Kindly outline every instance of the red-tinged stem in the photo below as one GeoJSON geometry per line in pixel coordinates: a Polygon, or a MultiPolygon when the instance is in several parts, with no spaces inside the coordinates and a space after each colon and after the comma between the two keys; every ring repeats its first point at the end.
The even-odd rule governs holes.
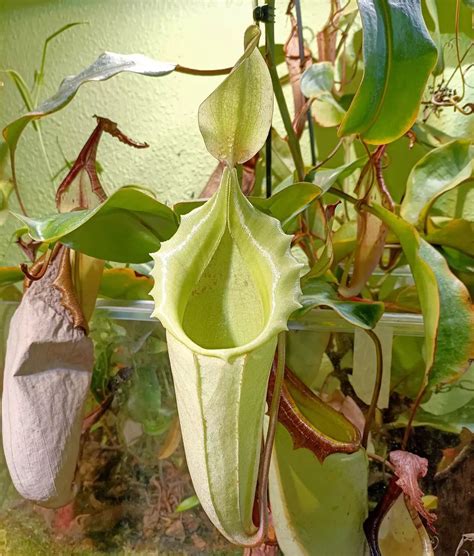
{"type": "Polygon", "coordinates": [[[365,449],[367,446],[368,438],[376,410],[382,384],[383,372],[383,355],[381,343],[378,337],[373,330],[365,330],[365,331],[374,343],[376,354],[376,378],[371,401],[367,414],[361,443],[365,449]]]}
{"type": "Polygon", "coordinates": [[[231,67],[217,69],[211,70],[203,70],[192,68],[184,67],[186,66],[177,65],[175,69],[176,72],[190,75],[203,76],[217,76],[230,74],[233,68],[231,67]]]}
{"type": "Polygon", "coordinates": [[[251,546],[257,546],[264,542],[267,536],[269,523],[268,514],[268,492],[269,472],[272,453],[278,419],[279,408],[284,375],[286,352],[286,339],[285,332],[281,332],[278,337],[278,341],[275,378],[271,403],[269,410],[269,421],[263,455],[260,466],[258,484],[259,518],[259,528],[256,535],[256,542],[251,546]]]}
{"type": "Polygon", "coordinates": [[[416,416],[416,414],[426,391],[426,384],[423,384],[418,393],[411,410],[409,420],[406,426],[402,442],[401,449],[405,451],[411,434],[413,422],[416,416]]]}

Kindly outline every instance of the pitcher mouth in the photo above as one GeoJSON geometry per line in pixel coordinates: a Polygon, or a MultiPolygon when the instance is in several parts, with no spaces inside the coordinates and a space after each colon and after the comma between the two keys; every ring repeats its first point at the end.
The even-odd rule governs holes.
{"type": "Polygon", "coordinates": [[[160,319],[167,331],[197,354],[230,359],[252,350],[272,339],[281,331],[287,329],[287,321],[291,313],[298,308],[300,266],[290,253],[290,236],[284,234],[278,221],[254,208],[241,192],[235,170],[225,169],[219,189],[206,204],[184,216],[177,232],[169,241],[163,243],[160,250],[152,256],[156,262],[154,271],[155,285],[151,293],[157,303],[153,315],[160,319]]]}

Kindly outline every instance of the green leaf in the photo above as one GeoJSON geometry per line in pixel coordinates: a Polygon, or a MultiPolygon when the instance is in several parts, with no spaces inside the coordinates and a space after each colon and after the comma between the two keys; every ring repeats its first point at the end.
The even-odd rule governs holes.
{"type": "Polygon", "coordinates": [[[338,263],[353,252],[356,246],[357,224],[355,220],[344,222],[342,226],[335,231],[333,238],[334,262],[338,263]]]}
{"type": "Polygon", "coordinates": [[[425,382],[429,387],[453,381],[464,373],[474,344],[473,314],[468,293],[465,287],[451,272],[446,261],[438,251],[420,237],[416,229],[409,223],[378,205],[374,205],[371,210],[384,221],[397,236],[412,272],[417,289],[424,320],[425,339],[424,343],[425,371],[425,382]]]}
{"type": "Polygon", "coordinates": [[[414,123],[418,114],[418,109],[427,80],[437,60],[437,51],[424,23],[419,0],[359,0],[358,4],[363,26],[363,52],[365,68],[361,84],[339,129],[339,135],[359,134],[369,144],[384,144],[394,141],[406,133],[414,123]]]}
{"type": "Polygon", "coordinates": [[[15,266],[2,266],[0,269],[0,286],[2,287],[12,285],[21,281],[24,279],[24,275],[20,268],[15,266]]]}
{"type": "Polygon", "coordinates": [[[252,520],[256,481],[258,471],[267,386],[278,334],[286,328],[289,315],[298,307],[300,266],[290,253],[291,237],[284,234],[278,221],[253,208],[239,188],[236,171],[225,168],[219,189],[206,204],[183,217],[177,233],[154,254],[155,266],[152,273],[156,283],[151,293],[155,303],[153,315],[159,319],[167,331],[167,341],[187,462],[196,492],[207,515],[223,535],[233,542],[246,545],[255,542],[256,529],[252,520]]]}
{"type": "Polygon", "coordinates": [[[261,31],[254,25],[247,29],[245,36],[245,51],[234,67],[231,73],[207,99],[199,106],[199,127],[208,151],[217,159],[226,163],[230,167],[248,160],[257,153],[265,142],[271,124],[273,112],[273,94],[270,75],[266,64],[257,47],[261,31]]]}
{"type": "Polygon", "coordinates": [[[103,81],[109,79],[122,72],[130,72],[154,77],[166,75],[174,71],[176,64],[154,60],[141,54],[121,54],[106,52],[101,55],[89,66],[76,75],[66,77],[62,82],[57,92],[35,109],[14,120],[4,128],[3,135],[9,147],[13,160],[20,136],[29,122],[40,119],[63,108],[72,100],[80,86],[91,81],[103,81]]]}
{"type": "Polygon", "coordinates": [[[423,225],[430,208],[439,196],[459,185],[470,177],[472,173],[472,157],[470,153],[470,142],[466,140],[456,140],[430,151],[413,167],[408,178],[405,198],[402,203],[400,214],[406,220],[414,224],[423,225]]]}
{"type": "Polygon", "coordinates": [[[301,89],[305,97],[312,99],[313,114],[318,124],[323,127],[332,127],[340,124],[346,112],[336,100],[331,92],[334,86],[334,70],[333,65],[329,62],[318,62],[309,67],[303,74],[301,78],[301,89]]]}
{"type": "Polygon", "coordinates": [[[293,556],[358,554],[364,554],[365,538],[362,527],[367,511],[367,498],[368,464],[364,449],[352,454],[331,454],[321,464],[307,448],[294,450],[290,435],[282,426],[278,424],[270,474],[270,502],[272,510],[272,517],[278,543],[284,554],[293,556]]]}
{"type": "Polygon", "coordinates": [[[434,24],[434,41],[436,45],[438,54],[437,58],[437,62],[432,72],[435,76],[439,75],[443,73],[444,67],[444,56],[442,39],[440,31],[440,25],[438,12],[438,8],[435,0],[425,0],[425,4],[428,12],[434,24]]]}
{"type": "Polygon", "coordinates": [[[320,187],[307,182],[298,182],[279,191],[267,199],[252,197],[248,199],[255,207],[266,212],[280,221],[285,232],[288,226],[294,219],[299,214],[309,207],[311,203],[321,195],[322,191],[320,187]]]}
{"type": "Polygon", "coordinates": [[[397,392],[403,396],[408,398],[415,399],[420,390],[425,374],[425,364],[423,356],[424,339],[422,337],[406,336],[396,336],[393,338],[392,351],[392,360],[390,372],[391,392],[397,392]]]}
{"type": "Polygon", "coordinates": [[[474,365],[472,362],[470,367],[460,379],[454,383],[447,386],[440,392],[433,393],[429,400],[421,405],[424,411],[436,415],[444,415],[455,411],[461,408],[473,400],[474,396],[474,365]]]}
{"type": "Polygon", "coordinates": [[[134,186],[127,186],[119,189],[95,209],[56,214],[40,219],[33,219],[16,213],[17,218],[28,226],[29,233],[33,239],[51,243],[58,241],[73,249],[99,259],[128,263],[140,263],[151,259],[150,254],[160,248],[160,242],[169,239],[175,232],[178,226],[176,217],[171,209],[156,200],[149,194],[134,186]]]}
{"type": "MultiPolygon", "coordinates": [[[[279,43],[274,45],[274,64],[277,66],[285,62],[285,60],[284,45],[279,43]]],[[[264,56],[265,56],[266,49],[265,45],[259,47],[259,50],[263,57],[264,56]]]]}
{"type": "Polygon", "coordinates": [[[145,300],[150,299],[149,293],[153,285],[153,281],[150,277],[139,275],[130,268],[115,268],[113,269],[105,269],[102,276],[99,292],[99,296],[112,299],[133,300],[145,300]]]}
{"type": "Polygon", "coordinates": [[[303,284],[303,294],[300,300],[302,307],[293,314],[292,318],[300,318],[314,308],[324,306],[331,308],[335,311],[343,318],[355,326],[365,329],[370,329],[374,328],[384,312],[384,304],[379,302],[356,301],[340,299],[331,285],[320,279],[312,279],[303,284]]]}
{"type": "Polygon", "coordinates": [[[194,508],[200,505],[200,501],[196,495],[193,495],[181,501],[179,505],[176,507],[175,512],[178,513],[184,512],[194,508]]]}
{"type": "Polygon", "coordinates": [[[8,69],[4,71],[10,78],[14,84],[23,101],[26,110],[33,110],[33,102],[27,85],[22,76],[16,71],[12,69],[8,69]]]}
{"type": "Polygon", "coordinates": [[[368,158],[367,156],[363,156],[354,161],[347,163],[336,168],[311,170],[307,173],[307,179],[319,187],[325,192],[337,182],[346,178],[354,173],[358,169],[365,165],[368,158]]]}
{"type": "MultiPolygon", "coordinates": [[[[441,415],[435,415],[421,409],[417,412],[416,418],[413,423],[414,427],[421,426],[425,427],[428,426],[443,431],[459,434],[464,427],[474,432],[474,400],[472,400],[455,411],[441,415]]],[[[405,413],[397,417],[396,421],[387,425],[390,428],[406,427],[408,422],[409,414],[405,413]]]]}
{"type": "Polygon", "coordinates": [[[306,69],[301,78],[300,86],[304,96],[308,98],[317,98],[323,94],[331,91],[334,85],[334,66],[329,62],[317,62],[306,69]]]}
{"type": "Polygon", "coordinates": [[[342,122],[346,112],[342,106],[335,100],[332,94],[328,93],[322,95],[314,100],[312,104],[312,113],[317,124],[322,127],[334,127],[338,125],[342,122]]]}
{"type": "MultiPolygon", "coordinates": [[[[458,66],[458,62],[456,50],[456,34],[445,33],[441,35],[441,42],[443,47],[445,67],[443,74],[439,77],[445,81],[436,83],[442,88],[449,81],[448,89],[459,93],[463,91],[463,76],[467,76],[463,99],[459,103],[461,107],[474,103],[474,90],[470,81],[470,69],[473,61],[472,50],[472,38],[461,32],[458,37],[461,57],[467,53],[462,65],[462,76],[458,66]]],[[[426,121],[431,132],[435,137],[463,138],[471,140],[474,135],[474,118],[466,115],[454,107],[434,108],[426,121]]],[[[424,100],[428,101],[432,99],[432,91],[426,90],[424,100]]],[[[425,119],[422,106],[419,117],[425,119]]],[[[437,4],[440,9],[442,4],[437,4]]]]}
{"type": "Polygon", "coordinates": [[[157,374],[157,366],[149,365],[136,366],[128,386],[126,394],[127,398],[123,408],[124,412],[134,421],[141,424],[145,433],[152,436],[157,436],[163,434],[169,428],[170,422],[170,416],[166,414],[163,410],[161,402],[161,389],[157,374]]]}
{"type": "Polygon", "coordinates": [[[450,221],[441,227],[432,231],[426,236],[426,240],[432,244],[445,246],[454,248],[474,258],[474,222],[462,219],[456,219],[450,221]]]}

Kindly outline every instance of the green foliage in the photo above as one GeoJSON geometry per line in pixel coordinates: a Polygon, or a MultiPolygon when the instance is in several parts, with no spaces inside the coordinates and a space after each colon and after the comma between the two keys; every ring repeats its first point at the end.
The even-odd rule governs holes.
{"type": "Polygon", "coordinates": [[[374,328],[383,313],[384,308],[383,303],[375,303],[361,300],[357,301],[344,300],[340,299],[332,286],[320,279],[313,279],[303,284],[301,301],[302,307],[294,313],[294,317],[298,318],[303,316],[313,308],[323,306],[329,307],[334,310],[342,317],[355,326],[365,329],[369,329],[374,328]]]}
{"type": "Polygon", "coordinates": [[[379,206],[373,206],[374,213],[382,219],[398,237],[413,274],[424,318],[425,336],[425,382],[431,386],[449,382],[458,377],[465,371],[474,341],[473,313],[468,293],[465,287],[450,271],[445,259],[433,247],[420,237],[415,228],[407,222],[379,206]]]}
{"type": "Polygon", "coordinates": [[[401,208],[401,216],[407,221],[423,227],[428,216],[430,209],[438,197],[444,193],[454,188],[470,178],[472,174],[472,148],[468,140],[458,140],[446,144],[427,153],[413,168],[408,179],[405,196],[401,208]]]}
{"type": "Polygon", "coordinates": [[[128,186],[119,189],[95,209],[56,214],[38,221],[19,214],[15,214],[27,227],[32,238],[49,244],[59,241],[92,257],[120,262],[140,263],[150,259],[150,254],[158,249],[162,241],[170,238],[177,229],[177,219],[172,210],[156,200],[147,192],[135,186],[128,186]]]}
{"type": "Polygon", "coordinates": [[[437,58],[436,49],[426,29],[422,16],[420,2],[416,0],[411,0],[401,3],[391,0],[359,0],[359,9],[363,24],[364,40],[364,77],[355,97],[339,130],[339,135],[360,134],[366,142],[373,144],[384,144],[395,140],[408,131],[416,119],[419,104],[428,78],[437,58]]]}

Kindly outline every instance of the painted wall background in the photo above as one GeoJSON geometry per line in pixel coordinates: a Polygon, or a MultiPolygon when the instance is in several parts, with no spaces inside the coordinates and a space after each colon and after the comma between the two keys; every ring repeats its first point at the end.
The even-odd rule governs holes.
{"type": "MultiPolygon", "coordinates": [[[[252,0],[0,0],[0,69],[13,68],[20,72],[31,86],[35,67],[39,66],[43,42],[48,35],[69,22],[86,20],[88,24],[71,29],[51,43],[46,70],[46,78],[40,101],[54,93],[64,76],[77,73],[105,50],[126,53],[139,52],[159,60],[175,61],[189,67],[212,68],[232,66],[242,52],[244,30],[252,21],[252,0]]],[[[140,184],[152,188],[163,202],[173,202],[199,193],[216,164],[206,150],[197,125],[197,107],[223,78],[198,77],[176,74],[158,78],[122,74],[106,82],[87,84],[80,89],[74,101],[63,111],[43,120],[42,127],[47,152],[54,173],[64,165],[63,153],[67,159],[74,159],[94,126],[93,114],[99,114],[117,122],[122,130],[136,140],[149,142],[150,149],[138,151],[128,148],[107,135],[100,144],[98,159],[104,168],[101,178],[107,193],[124,184],[140,184]]],[[[20,142],[17,157],[18,179],[28,211],[34,216],[54,211],[54,192],[60,180],[52,184],[34,130],[30,125],[20,142]]],[[[20,98],[9,79],[2,75],[3,86],[0,90],[0,129],[24,111],[20,98]]],[[[328,15],[328,0],[303,0],[302,7],[305,23],[313,28],[322,26],[328,15]]],[[[17,250],[10,239],[16,223],[11,216],[7,226],[0,230],[0,264],[17,260],[17,250]]],[[[276,41],[284,43],[291,29],[285,13],[287,0],[277,2],[276,41]]]]}

